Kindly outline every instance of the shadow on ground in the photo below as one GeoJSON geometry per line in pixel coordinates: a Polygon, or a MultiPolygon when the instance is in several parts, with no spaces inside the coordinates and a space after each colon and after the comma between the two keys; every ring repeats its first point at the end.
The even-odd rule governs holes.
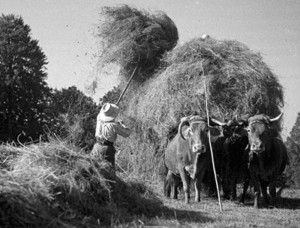
{"type": "Polygon", "coordinates": [[[165,219],[174,220],[174,219],[181,223],[190,222],[199,223],[203,223],[212,222],[215,220],[207,216],[203,213],[198,211],[188,210],[171,209],[167,207],[163,207],[165,208],[162,208],[161,217],[165,219]]]}
{"type": "MultiPolygon", "coordinates": [[[[284,197],[277,197],[275,208],[282,209],[290,209],[294,210],[296,209],[300,209],[300,198],[284,197]]],[[[245,202],[244,204],[240,204],[239,201],[236,201],[236,204],[238,204],[242,206],[253,207],[254,203],[254,197],[248,197],[245,202]]],[[[263,197],[260,197],[259,201],[259,205],[265,205],[264,204],[264,202],[263,197]]],[[[270,196],[269,199],[270,201],[270,196]]],[[[260,206],[262,207],[264,206],[260,206]]]]}
{"type": "Polygon", "coordinates": [[[300,198],[295,198],[280,197],[277,201],[276,208],[287,209],[300,209],[300,198]]]}
{"type": "Polygon", "coordinates": [[[144,184],[136,182],[126,183],[118,182],[118,188],[115,192],[114,203],[107,208],[107,215],[111,214],[114,217],[109,216],[105,216],[106,220],[102,220],[102,225],[112,225],[117,226],[126,224],[130,226],[139,226],[141,221],[143,225],[154,225],[158,224],[160,225],[165,222],[169,226],[171,224],[175,225],[187,223],[202,223],[213,222],[214,220],[207,216],[205,212],[194,211],[193,209],[171,208],[165,206],[163,201],[156,193],[145,186],[144,184]],[[113,220],[113,224],[109,221],[113,220]]]}

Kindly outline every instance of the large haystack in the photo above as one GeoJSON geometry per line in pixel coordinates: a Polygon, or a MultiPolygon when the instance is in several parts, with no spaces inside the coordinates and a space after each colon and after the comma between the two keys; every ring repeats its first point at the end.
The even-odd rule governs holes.
{"type": "MultiPolygon", "coordinates": [[[[206,39],[199,38],[192,40],[168,53],[165,57],[165,67],[154,77],[150,79],[132,93],[128,92],[130,96],[126,101],[126,115],[131,117],[132,123],[135,127],[135,135],[130,138],[129,151],[136,153],[142,153],[141,160],[149,160],[148,156],[164,148],[172,134],[176,133],[177,128],[180,118],[195,112],[206,115],[204,87],[207,83],[208,108],[211,115],[220,120],[229,119],[235,116],[252,115],[258,113],[265,113],[273,117],[279,114],[283,104],[283,92],[277,78],[263,61],[260,54],[253,52],[245,45],[236,41],[225,40],[221,41],[210,38],[206,39]]],[[[141,167],[149,170],[144,161],[141,167]]],[[[156,165],[150,164],[156,170],[156,165]]],[[[125,147],[128,148],[128,142],[125,147]]]]}
{"type": "Polygon", "coordinates": [[[101,67],[111,63],[115,63],[121,67],[121,73],[120,75],[126,79],[130,76],[136,67],[137,65],[138,67],[137,75],[133,78],[137,82],[143,81],[152,75],[153,71],[157,68],[160,63],[160,59],[165,52],[171,50],[176,46],[178,38],[178,32],[176,27],[172,20],[163,12],[159,12],[149,13],[145,11],[130,7],[127,5],[120,5],[122,6],[110,7],[103,7],[101,12],[102,20],[99,25],[98,36],[101,42],[101,54],[99,57],[99,64],[101,67]]]}

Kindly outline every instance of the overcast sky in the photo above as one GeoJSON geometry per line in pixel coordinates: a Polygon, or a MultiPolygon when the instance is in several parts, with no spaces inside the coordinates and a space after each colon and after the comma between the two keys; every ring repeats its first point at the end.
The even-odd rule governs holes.
{"type": "Polygon", "coordinates": [[[278,77],[285,90],[284,125],[283,134],[287,136],[295,122],[297,114],[300,110],[300,1],[294,0],[122,0],[0,0],[0,13],[21,15],[26,23],[31,27],[33,39],[37,39],[49,62],[47,66],[48,77],[47,81],[49,86],[53,88],[66,88],[74,85],[85,93],[85,89],[96,76],[101,83],[94,98],[101,96],[117,84],[116,76],[106,79],[104,75],[99,75],[95,67],[97,50],[95,34],[95,29],[99,19],[99,11],[102,6],[111,6],[123,3],[141,9],[153,11],[160,10],[165,12],[175,23],[179,32],[179,42],[182,43],[206,33],[217,39],[230,39],[237,40],[245,44],[251,49],[261,53],[266,63],[278,77]]]}

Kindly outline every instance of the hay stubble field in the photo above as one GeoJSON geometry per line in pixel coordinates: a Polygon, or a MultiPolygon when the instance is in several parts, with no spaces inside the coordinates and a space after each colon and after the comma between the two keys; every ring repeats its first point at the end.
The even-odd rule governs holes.
{"type": "Polygon", "coordinates": [[[202,197],[201,202],[197,203],[192,200],[190,204],[186,205],[183,198],[183,194],[181,194],[179,200],[169,199],[163,196],[163,194],[159,194],[159,198],[162,200],[163,204],[166,209],[162,210],[162,215],[152,219],[141,225],[150,227],[154,226],[163,227],[239,227],[295,227],[300,227],[300,190],[292,189],[285,189],[278,200],[278,204],[276,208],[267,208],[253,209],[253,200],[249,198],[243,205],[227,200],[222,200],[222,211],[221,213],[217,198],[206,197],[202,197]]]}

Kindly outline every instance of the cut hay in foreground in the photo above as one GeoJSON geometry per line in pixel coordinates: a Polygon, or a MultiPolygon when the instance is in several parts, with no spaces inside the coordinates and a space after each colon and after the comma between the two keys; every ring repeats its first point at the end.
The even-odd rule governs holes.
{"type": "Polygon", "coordinates": [[[137,82],[141,82],[151,76],[154,71],[159,65],[163,54],[167,51],[171,50],[176,46],[178,38],[178,31],[173,21],[163,12],[149,13],[145,11],[130,7],[127,5],[120,5],[122,6],[110,7],[103,7],[101,11],[102,20],[99,26],[98,35],[101,42],[101,54],[99,57],[99,61],[101,66],[111,63],[115,63],[121,67],[121,74],[119,74],[127,79],[138,65],[137,75],[133,78],[137,82]]]}
{"type": "MultiPolygon", "coordinates": [[[[208,90],[208,106],[210,115],[222,121],[237,116],[252,115],[258,113],[264,113],[272,117],[278,115],[283,105],[283,90],[277,78],[263,61],[260,55],[252,51],[245,45],[239,42],[229,40],[219,41],[211,38],[205,39],[198,38],[190,41],[168,53],[165,58],[165,67],[154,77],[132,92],[127,100],[125,116],[130,116],[135,127],[135,133],[130,139],[130,144],[126,139],[126,147],[130,152],[143,153],[139,156],[149,161],[152,155],[158,151],[162,152],[171,136],[175,134],[181,117],[196,112],[203,116],[206,116],[204,86],[206,81],[208,90]],[[139,149],[144,146],[144,150],[139,149]]],[[[142,163],[141,168],[157,172],[157,164],[149,163],[142,163]]]]}
{"type": "Polygon", "coordinates": [[[156,212],[160,204],[154,200],[149,200],[146,195],[151,196],[150,191],[141,183],[137,184],[129,180],[125,183],[122,179],[115,175],[107,163],[102,159],[91,159],[89,155],[85,154],[80,150],[70,144],[60,141],[55,141],[48,143],[42,143],[21,147],[16,147],[8,145],[0,147],[1,154],[14,154],[14,159],[1,159],[1,164],[5,163],[5,167],[9,167],[9,169],[2,168],[0,172],[0,196],[1,210],[0,227],[99,227],[99,225],[110,225],[119,221],[123,222],[137,215],[150,214],[156,212]],[[112,183],[115,183],[116,188],[112,193],[112,183]]]}

